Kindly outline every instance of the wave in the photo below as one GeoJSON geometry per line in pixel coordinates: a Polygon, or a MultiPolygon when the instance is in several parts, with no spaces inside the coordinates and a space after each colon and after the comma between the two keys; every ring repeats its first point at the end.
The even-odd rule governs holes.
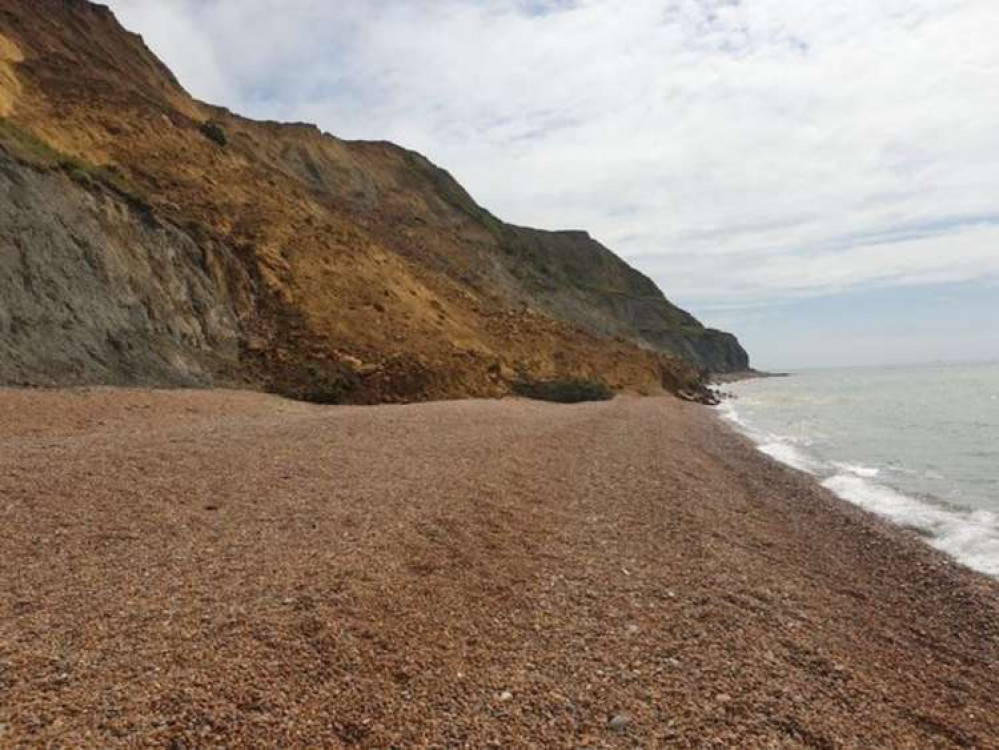
{"type": "Polygon", "coordinates": [[[737,426],[740,431],[752,439],[759,450],[777,460],[801,471],[818,476],[822,474],[822,464],[818,462],[805,450],[803,441],[762,431],[755,428],[742,419],[730,401],[725,401],[718,407],[723,417],[737,426]]]}
{"type": "Polygon", "coordinates": [[[785,441],[776,440],[757,444],[758,450],[787,465],[810,474],[820,475],[819,465],[806,453],[801,449],[785,441]]]}
{"type": "Polygon", "coordinates": [[[916,531],[932,546],[948,554],[966,566],[992,576],[999,577],[999,514],[990,511],[962,509],[907,495],[885,484],[872,481],[882,475],[881,468],[840,461],[824,461],[803,447],[802,441],[758,430],[745,422],[730,402],[724,402],[719,408],[722,416],[750,438],[761,452],[791,467],[817,477],[822,485],[841,498],[878,515],[901,527],[916,531]]]}
{"type": "Polygon", "coordinates": [[[830,464],[840,469],[845,473],[867,478],[873,478],[879,476],[882,471],[878,468],[865,466],[860,464],[853,464],[845,462],[838,462],[834,461],[830,464]]]}
{"type": "Polygon", "coordinates": [[[999,576],[999,515],[989,511],[968,511],[946,508],[905,495],[887,486],[876,484],[854,475],[838,474],[825,480],[822,484],[839,496],[881,516],[900,526],[917,531],[933,546],[947,553],[967,566],[993,576],[999,576]]]}

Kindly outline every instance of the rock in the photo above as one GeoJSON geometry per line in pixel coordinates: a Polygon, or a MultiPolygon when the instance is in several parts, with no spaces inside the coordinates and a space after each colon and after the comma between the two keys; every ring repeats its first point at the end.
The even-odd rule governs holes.
{"type": "Polygon", "coordinates": [[[211,255],[222,277],[233,279],[230,285],[214,281],[203,269],[206,253],[183,228],[153,222],[138,204],[100,186],[84,189],[52,172],[32,170],[4,153],[0,162],[0,260],[0,298],[3,302],[0,344],[0,382],[63,385],[86,383],[149,384],[202,387],[211,385],[213,368],[236,366],[239,360],[239,303],[231,293],[247,275],[237,267],[238,261],[227,249],[211,255]]]}
{"type": "Polygon", "coordinates": [[[627,730],[630,724],[630,718],[624,714],[616,714],[608,720],[608,728],[616,732],[622,733],[627,730]]]}
{"type": "Polygon", "coordinates": [[[499,698],[500,702],[507,702],[513,699],[513,693],[507,690],[500,693],[499,698]]]}

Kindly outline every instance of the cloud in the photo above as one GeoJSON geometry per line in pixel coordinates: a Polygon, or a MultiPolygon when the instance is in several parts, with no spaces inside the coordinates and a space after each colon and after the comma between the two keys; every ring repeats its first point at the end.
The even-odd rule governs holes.
{"type": "Polygon", "coordinates": [[[991,0],[647,0],[361,0],[115,0],[110,4],[126,25],[140,32],[194,94],[253,116],[312,122],[344,138],[388,139],[419,150],[452,171],[481,202],[508,221],[551,228],[585,228],[651,275],[676,299],[703,309],[774,302],[854,288],[990,278],[999,274],[999,142],[994,131],[999,118],[999,49],[988,30],[999,28],[999,4],[991,0]]]}

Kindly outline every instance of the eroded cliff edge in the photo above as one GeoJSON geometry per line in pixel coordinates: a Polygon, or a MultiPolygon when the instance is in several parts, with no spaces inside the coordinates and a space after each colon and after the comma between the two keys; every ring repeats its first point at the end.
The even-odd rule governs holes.
{"type": "Polygon", "coordinates": [[[254,122],[193,100],[137,37],[121,28],[108,9],[82,0],[6,0],[0,10],[0,252],[0,383],[23,384],[251,385],[316,400],[363,402],[500,395],[521,379],[586,378],[621,390],[697,392],[703,369],[719,372],[748,369],[748,357],[733,336],[706,328],[666,299],[655,284],[583,232],[546,232],[507,225],[479,206],[451,176],[418,154],[387,143],[345,142],[309,126],[254,122]]]}

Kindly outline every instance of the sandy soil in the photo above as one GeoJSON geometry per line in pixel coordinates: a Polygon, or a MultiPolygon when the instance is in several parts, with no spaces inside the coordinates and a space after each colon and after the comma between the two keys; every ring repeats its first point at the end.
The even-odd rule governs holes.
{"type": "Polygon", "coordinates": [[[89,390],[68,392],[0,391],[0,746],[365,747],[999,747],[999,585],[954,565],[907,533],[889,528],[759,454],[715,420],[711,410],[669,399],[620,398],[610,403],[558,406],[521,401],[441,403],[406,407],[323,408],[247,393],[89,390]]]}

